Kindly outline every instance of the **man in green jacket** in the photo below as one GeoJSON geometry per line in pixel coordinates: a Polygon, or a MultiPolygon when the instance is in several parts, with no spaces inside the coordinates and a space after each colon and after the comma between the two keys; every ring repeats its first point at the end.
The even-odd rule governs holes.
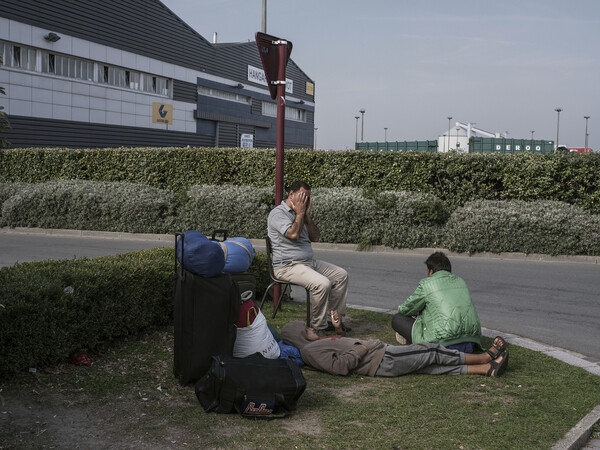
{"type": "Polygon", "coordinates": [[[445,347],[459,350],[464,353],[471,353],[476,349],[481,350],[481,325],[467,286],[464,280],[451,273],[451,263],[445,254],[441,252],[435,252],[425,260],[428,277],[421,280],[415,292],[398,308],[398,313],[392,318],[392,328],[396,331],[398,340],[401,344],[410,343],[438,343],[445,347]]]}

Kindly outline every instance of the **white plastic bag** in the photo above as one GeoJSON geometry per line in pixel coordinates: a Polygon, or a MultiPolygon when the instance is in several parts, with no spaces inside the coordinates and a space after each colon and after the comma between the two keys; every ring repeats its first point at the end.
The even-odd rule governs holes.
{"type": "Polygon", "coordinates": [[[237,329],[237,335],[234,346],[233,353],[233,357],[245,357],[258,352],[263,356],[270,359],[277,359],[280,354],[280,348],[267,325],[266,318],[260,310],[253,323],[246,327],[237,329]]]}

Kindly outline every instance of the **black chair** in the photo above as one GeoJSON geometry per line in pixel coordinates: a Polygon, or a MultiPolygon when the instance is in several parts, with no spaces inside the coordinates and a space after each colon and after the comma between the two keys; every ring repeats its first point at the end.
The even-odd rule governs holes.
{"type": "MultiPolygon", "coordinates": [[[[266,297],[270,289],[277,285],[284,287],[291,286],[296,284],[290,282],[277,279],[274,274],[272,259],[272,247],[270,238],[266,236],[266,247],[268,262],[267,260],[269,275],[271,282],[265,291],[259,308],[262,310],[266,297]]],[[[309,289],[305,288],[306,294],[306,303],[307,311],[306,322],[307,326],[310,326],[311,309],[310,294],[309,289]]],[[[285,290],[283,287],[277,300],[272,316],[272,318],[275,318],[284,294],[285,290]]]]}

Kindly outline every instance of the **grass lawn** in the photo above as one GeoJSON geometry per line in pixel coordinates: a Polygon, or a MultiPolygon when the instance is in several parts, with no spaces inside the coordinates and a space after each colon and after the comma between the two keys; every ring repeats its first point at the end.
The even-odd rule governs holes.
{"type": "MultiPolygon", "coordinates": [[[[356,448],[391,449],[395,448],[524,449],[549,448],[600,402],[600,380],[594,375],[541,354],[510,345],[510,363],[504,377],[413,375],[390,379],[355,376],[340,377],[303,369],[308,387],[299,402],[297,411],[287,418],[268,421],[246,419],[236,415],[206,414],[195,397],[193,387],[181,387],[172,374],[173,352],[173,328],[164,328],[90,353],[94,364],[90,367],[75,366],[69,363],[0,381],[0,448],[290,448],[356,448]]],[[[389,315],[359,310],[349,310],[353,336],[377,338],[390,343],[395,343],[389,315]]],[[[289,320],[302,318],[305,312],[303,303],[286,303],[276,319],[268,321],[278,329],[289,320]]]]}

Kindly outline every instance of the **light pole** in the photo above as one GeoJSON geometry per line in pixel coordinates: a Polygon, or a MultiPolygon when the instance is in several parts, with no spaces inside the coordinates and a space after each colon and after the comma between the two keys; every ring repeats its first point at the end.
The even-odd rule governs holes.
{"type": "Polygon", "coordinates": [[[384,140],[387,144],[387,132],[388,128],[386,127],[384,127],[384,140]]]}
{"type": "Polygon", "coordinates": [[[449,149],[450,141],[449,143],[450,137],[450,130],[451,124],[450,122],[452,118],[453,117],[449,116],[447,117],[449,122],[448,129],[448,133],[446,141],[447,141],[447,148],[446,150],[448,153],[449,149]]]}
{"type": "Polygon", "coordinates": [[[531,139],[533,142],[533,138],[535,130],[531,130],[531,139]]]}
{"type": "MultiPolygon", "coordinates": [[[[355,116],[356,121],[355,136],[355,143],[358,143],[358,119],[360,118],[359,116],[355,116]]],[[[355,146],[356,148],[356,145],[355,146]]]]}
{"type": "Polygon", "coordinates": [[[588,119],[591,117],[589,116],[584,116],[585,120],[586,120],[585,135],[585,145],[584,152],[587,152],[588,150],[588,119]]]}
{"type": "Polygon", "coordinates": [[[458,153],[459,145],[460,145],[459,142],[459,133],[460,127],[456,127],[456,140],[457,138],[456,146],[456,150],[458,153]]]}
{"type": "Polygon", "coordinates": [[[361,120],[361,142],[364,142],[364,118],[365,108],[359,110],[359,113],[360,111],[362,117],[361,120]]]}
{"type": "Polygon", "coordinates": [[[262,3],[262,14],[261,31],[266,34],[267,26],[267,0],[263,0],[262,3]]]}
{"type": "Polygon", "coordinates": [[[314,148],[316,151],[317,147],[317,133],[318,127],[315,127],[314,130],[315,130],[314,141],[314,148]]]}
{"type": "Polygon", "coordinates": [[[555,108],[555,110],[557,113],[557,135],[556,139],[555,150],[559,149],[558,148],[559,142],[559,129],[560,113],[562,110],[562,108],[558,107],[559,108],[555,108]]]}

